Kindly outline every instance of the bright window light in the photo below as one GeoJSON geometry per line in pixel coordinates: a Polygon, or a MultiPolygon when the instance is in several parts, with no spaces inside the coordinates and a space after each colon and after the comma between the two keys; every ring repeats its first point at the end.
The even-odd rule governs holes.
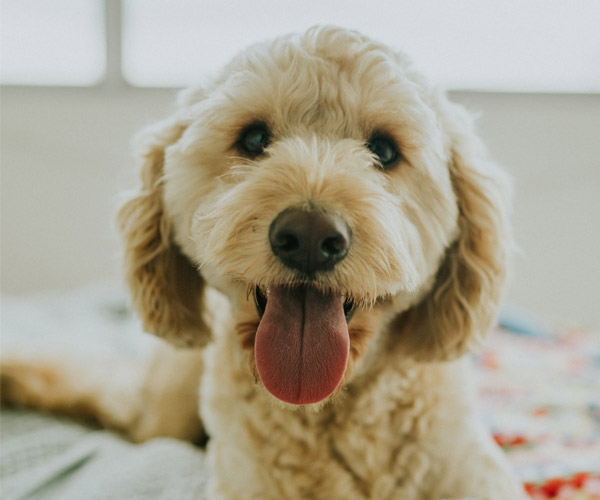
{"type": "Polygon", "coordinates": [[[408,52],[423,72],[448,88],[499,91],[600,92],[600,2],[596,0],[422,0],[306,0],[302,1],[274,0],[235,1],[215,0],[157,0],[150,2],[123,0],[123,73],[131,84],[143,86],[182,86],[197,82],[220,66],[239,50],[250,43],[293,31],[302,31],[314,24],[333,24],[357,29],[385,43],[408,52]]]}
{"type": "Polygon", "coordinates": [[[2,84],[48,85],[91,85],[99,82],[104,76],[106,64],[104,5],[103,0],[2,0],[0,25],[1,29],[1,53],[0,80],[2,84]]]}

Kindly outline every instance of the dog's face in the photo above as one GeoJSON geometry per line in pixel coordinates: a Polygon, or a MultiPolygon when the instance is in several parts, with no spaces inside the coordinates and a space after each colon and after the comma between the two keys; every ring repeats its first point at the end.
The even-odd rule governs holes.
{"type": "Polygon", "coordinates": [[[121,211],[133,269],[130,279],[137,305],[149,328],[166,337],[194,343],[202,342],[201,292],[205,281],[229,295],[237,315],[241,347],[248,350],[265,387],[277,398],[293,404],[314,404],[331,396],[365,353],[374,334],[393,329],[407,352],[448,356],[464,351],[477,328],[488,326],[497,298],[497,288],[503,277],[505,236],[496,174],[487,163],[466,166],[462,155],[479,153],[463,116],[421,79],[401,56],[355,33],[322,27],[299,37],[289,37],[254,47],[236,58],[209,86],[185,93],[179,113],[157,133],[153,131],[144,169],[146,190],[121,211]],[[130,252],[143,252],[139,229],[130,229],[136,218],[147,241],[157,232],[143,263],[130,252]],[[141,200],[154,208],[154,218],[141,216],[141,200]]]}

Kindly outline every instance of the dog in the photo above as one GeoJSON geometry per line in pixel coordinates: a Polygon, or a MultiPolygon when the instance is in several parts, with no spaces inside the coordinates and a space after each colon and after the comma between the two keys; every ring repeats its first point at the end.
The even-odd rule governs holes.
{"type": "Polygon", "coordinates": [[[119,429],[137,441],[165,435],[195,441],[205,439],[210,470],[209,498],[216,500],[430,500],[443,499],[514,500],[526,498],[508,463],[477,416],[468,353],[476,349],[494,323],[506,278],[511,242],[508,220],[510,187],[506,174],[489,159],[468,113],[420,75],[406,56],[353,31],[324,26],[249,47],[204,85],[183,92],[172,116],[144,131],[139,141],[141,186],[121,207],[118,218],[124,241],[124,267],[133,305],[146,330],[166,340],[139,387],[134,376],[87,375],[72,361],[4,365],[4,399],[55,411],[92,415],[108,427],[119,429]]]}

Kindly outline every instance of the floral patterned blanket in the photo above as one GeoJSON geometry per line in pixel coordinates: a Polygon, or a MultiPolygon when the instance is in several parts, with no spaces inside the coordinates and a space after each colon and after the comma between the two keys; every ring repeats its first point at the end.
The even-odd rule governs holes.
{"type": "Polygon", "coordinates": [[[481,410],[496,440],[508,454],[529,495],[536,500],[551,498],[579,500],[600,499],[600,332],[573,329],[557,332],[536,328],[531,329],[515,327],[515,322],[510,322],[511,329],[501,327],[490,335],[484,349],[475,360],[480,372],[480,400],[481,410]]]}

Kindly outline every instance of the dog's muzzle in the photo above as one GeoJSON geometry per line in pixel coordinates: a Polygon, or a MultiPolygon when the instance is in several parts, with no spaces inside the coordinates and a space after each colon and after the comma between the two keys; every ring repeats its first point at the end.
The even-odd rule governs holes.
{"type": "Polygon", "coordinates": [[[276,398],[291,404],[300,405],[317,403],[332,395],[341,384],[348,362],[350,341],[348,323],[354,308],[353,300],[341,292],[319,290],[312,281],[318,271],[329,271],[348,254],[351,242],[351,231],[344,219],[338,215],[320,210],[292,207],[280,212],[270,225],[269,240],[273,252],[284,265],[303,274],[296,284],[278,285],[274,284],[263,290],[257,287],[255,291],[256,304],[260,319],[255,338],[254,352],[257,370],[265,388],[276,398]]]}
{"type": "Polygon", "coordinates": [[[351,244],[351,231],[348,225],[341,216],[320,210],[308,210],[292,207],[281,212],[273,221],[270,226],[269,235],[270,244],[273,252],[287,267],[297,270],[308,276],[312,276],[316,271],[326,271],[330,270],[347,255],[351,244]]]}

